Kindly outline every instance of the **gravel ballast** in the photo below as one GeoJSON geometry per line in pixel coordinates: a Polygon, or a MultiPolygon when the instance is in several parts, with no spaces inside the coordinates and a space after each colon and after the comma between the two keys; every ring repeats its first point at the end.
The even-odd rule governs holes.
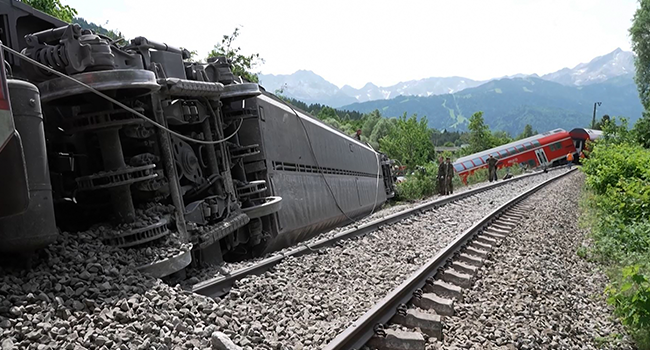
{"type": "Polygon", "coordinates": [[[520,192],[560,173],[552,172],[511,183],[409,218],[357,239],[342,241],[336,246],[323,249],[316,253],[296,258],[287,258],[270,271],[258,276],[253,276],[240,280],[226,298],[218,304],[233,315],[222,323],[227,327],[223,331],[231,336],[235,343],[257,349],[274,349],[281,345],[289,349],[319,349],[329,342],[452,240],[475,222],[520,192]]]}
{"type": "Polygon", "coordinates": [[[603,293],[608,280],[598,266],[579,257],[576,253],[587,233],[578,227],[580,189],[585,176],[578,172],[545,187],[521,204],[536,209],[505,238],[502,245],[497,248],[479,271],[478,278],[472,288],[464,292],[464,300],[456,304],[456,315],[445,319],[443,332],[444,340],[428,344],[428,349],[633,349],[628,338],[606,302],[603,293]]]}
{"type": "MultiPolygon", "coordinates": [[[[232,272],[252,265],[262,260],[289,252],[296,247],[288,247],[281,250],[270,253],[262,257],[234,263],[223,263],[217,266],[207,266],[200,269],[188,269],[188,279],[182,284],[189,289],[193,285],[211,278],[222,276],[232,272]]],[[[335,228],[303,242],[301,244],[311,244],[319,240],[330,238],[338,234],[347,230],[353,229],[362,225],[423,204],[434,201],[447,196],[441,196],[435,195],[428,198],[407,203],[398,204],[381,209],[366,217],[359,219],[353,223],[335,228]]],[[[493,184],[487,181],[476,184],[462,187],[454,190],[454,194],[457,194],[484,187],[493,184]]],[[[557,174],[557,170],[552,170],[548,174],[557,174]]]]}
{"type": "Polygon", "coordinates": [[[73,235],[65,233],[36,259],[30,271],[0,268],[0,344],[3,349],[197,349],[232,347],[228,337],[237,345],[245,349],[315,349],[324,345],[457,235],[478,219],[527,187],[557,174],[551,172],[511,183],[466,199],[408,219],[361,238],[342,242],[337,246],[306,256],[288,259],[268,273],[240,281],[230,295],[223,300],[214,300],[183,291],[179,286],[171,287],[156,279],[145,276],[133,270],[141,262],[123,250],[103,245],[98,230],[73,235]]]}

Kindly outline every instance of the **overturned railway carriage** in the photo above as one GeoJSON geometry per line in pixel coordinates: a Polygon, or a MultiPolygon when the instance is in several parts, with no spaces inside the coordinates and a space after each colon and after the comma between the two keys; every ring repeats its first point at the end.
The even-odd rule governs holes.
{"type": "Polygon", "coordinates": [[[467,177],[479,169],[488,167],[487,160],[491,155],[498,160],[497,168],[509,167],[517,165],[532,168],[543,166],[553,166],[565,163],[567,154],[572,153],[576,155],[573,159],[578,159],[577,155],[587,146],[587,141],[596,139],[603,135],[599,130],[576,128],[568,132],[563,129],[557,129],[506,144],[457,159],[453,164],[455,171],[466,184],[467,177]]]}
{"type": "Polygon", "coordinates": [[[19,182],[26,166],[31,206],[17,215],[0,217],[0,251],[12,253],[29,252],[46,246],[56,238],[58,229],[70,231],[94,230],[105,243],[134,251],[168,244],[177,248],[172,256],[159,257],[140,268],[160,278],[182,270],[192,262],[215,262],[259,255],[308,239],[318,233],[372,212],[394,194],[389,161],[384,155],[326,125],[268,93],[258,85],[234,76],[226,59],[220,56],[205,63],[189,62],[189,51],[139,37],[122,46],[77,25],[68,25],[14,0],[0,0],[0,14],[3,18],[2,43],[41,64],[7,55],[12,77],[23,81],[8,85],[18,132],[31,147],[25,146],[24,164],[17,155],[0,157],[1,169],[14,169],[12,182],[2,182],[3,191],[19,182]],[[75,82],[53,71],[75,78],[75,82]]]}

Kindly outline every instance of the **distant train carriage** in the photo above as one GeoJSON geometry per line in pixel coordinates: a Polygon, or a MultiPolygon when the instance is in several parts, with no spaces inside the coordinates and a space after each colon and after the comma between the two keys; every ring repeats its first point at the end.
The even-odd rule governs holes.
{"type": "Polygon", "coordinates": [[[578,153],[586,148],[586,140],[593,140],[601,136],[602,132],[596,130],[576,128],[568,132],[563,129],[557,129],[506,144],[474,154],[457,159],[453,165],[456,172],[461,178],[463,182],[467,184],[467,177],[478,169],[487,168],[487,161],[490,155],[499,160],[497,168],[507,167],[517,165],[526,166],[530,168],[541,166],[553,166],[565,163],[567,153],[578,153]]]}

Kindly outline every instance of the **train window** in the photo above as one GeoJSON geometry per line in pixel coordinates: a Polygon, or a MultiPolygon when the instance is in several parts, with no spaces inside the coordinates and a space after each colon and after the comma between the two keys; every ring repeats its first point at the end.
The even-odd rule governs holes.
{"type": "Polygon", "coordinates": [[[477,159],[473,159],[472,162],[475,164],[473,165],[479,166],[483,164],[482,160],[479,158],[475,158],[477,159]]]}
{"type": "Polygon", "coordinates": [[[502,150],[498,152],[500,153],[499,154],[501,158],[508,156],[508,154],[506,150],[502,150]]]}
{"type": "Polygon", "coordinates": [[[463,165],[466,169],[469,169],[475,166],[470,162],[472,161],[466,161],[462,163],[463,165]]]}
{"type": "Polygon", "coordinates": [[[562,146],[560,142],[555,142],[557,143],[554,143],[549,146],[551,151],[554,151],[559,150],[563,147],[562,146]]]}
{"type": "Polygon", "coordinates": [[[528,161],[528,163],[531,168],[536,166],[536,162],[535,161],[531,159],[531,160],[528,161]]]}
{"type": "Polygon", "coordinates": [[[509,148],[507,149],[510,154],[515,154],[516,152],[516,151],[514,147],[509,148]]]}
{"type": "Polygon", "coordinates": [[[518,152],[523,152],[525,149],[523,145],[517,145],[516,148],[518,152]]]}
{"type": "Polygon", "coordinates": [[[465,170],[463,166],[461,164],[457,163],[453,164],[454,167],[457,172],[461,172],[461,171],[465,170]]]}
{"type": "Polygon", "coordinates": [[[481,159],[482,159],[484,163],[487,163],[488,158],[489,160],[489,155],[484,155],[486,156],[482,156],[481,159]]]}
{"type": "Polygon", "coordinates": [[[533,146],[536,147],[540,147],[541,145],[539,141],[535,140],[533,141],[532,142],[533,146]]]}
{"type": "Polygon", "coordinates": [[[533,145],[531,143],[527,143],[523,146],[525,146],[525,148],[529,150],[533,148],[533,145]]]}

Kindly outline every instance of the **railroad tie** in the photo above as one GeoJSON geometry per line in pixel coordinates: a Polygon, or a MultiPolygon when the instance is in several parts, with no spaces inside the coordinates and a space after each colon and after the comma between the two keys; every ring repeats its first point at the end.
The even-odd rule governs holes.
{"type": "Polygon", "coordinates": [[[469,265],[477,267],[477,268],[483,265],[483,259],[479,257],[472,255],[464,253],[462,253],[458,256],[458,260],[463,263],[469,265]]]}
{"type": "Polygon", "coordinates": [[[512,227],[504,225],[498,222],[496,222],[489,226],[492,227],[497,228],[500,230],[502,230],[508,232],[514,228],[514,226],[512,227]]]}
{"type": "Polygon", "coordinates": [[[470,244],[470,248],[473,248],[479,250],[485,251],[487,257],[487,253],[491,252],[493,248],[492,245],[486,244],[481,243],[475,240],[470,244]]]}
{"type": "Polygon", "coordinates": [[[495,239],[502,239],[506,237],[506,232],[501,231],[497,231],[493,229],[488,229],[481,234],[484,236],[486,236],[495,239]]]}
{"type": "MultiPolygon", "coordinates": [[[[466,263],[459,256],[459,260],[453,261],[451,265],[451,267],[455,270],[469,275],[474,276],[478,270],[479,266],[483,264],[481,260],[474,260],[477,264],[478,266],[466,263]]],[[[472,257],[467,255],[465,256],[470,259],[476,259],[472,257]]]]}
{"type": "Polygon", "coordinates": [[[383,350],[420,349],[424,350],[426,342],[421,333],[416,331],[404,331],[392,329],[384,329],[385,335],[381,336],[376,335],[371,338],[367,344],[372,348],[383,350]]]}
{"type": "Polygon", "coordinates": [[[454,301],[455,300],[441,297],[433,293],[424,293],[419,297],[414,297],[411,301],[412,304],[420,308],[427,310],[433,310],[438,314],[444,316],[454,316],[454,301]]]}
{"type": "Polygon", "coordinates": [[[445,282],[458,286],[462,288],[470,288],[472,284],[472,275],[456,271],[453,269],[446,269],[440,275],[440,279],[445,282]]]}
{"type": "Polygon", "coordinates": [[[504,216],[500,216],[502,217],[498,218],[497,222],[502,222],[506,224],[512,225],[513,227],[517,225],[520,221],[509,218],[511,217],[504,216]]]}
{"type": "Polygon", "coordinates": [[[455,299],[461,301],[462,299],[462,290],[459,286],[440,280],[436,280],[432,283],[427,283],[423,288],[425,292],[434,293],[437,295],[447,298],[455,299]]]}
{"type": "Polygon", "coordinates": [[[524,220],[524,216],[517,215],[512,213],[506,213],[499,218],[502,218],[507,219],[515,222],[519,222],[523,220],[524,220]]]}
{"type": "Polygon", "coordinates": [[[405,314],[398,313],[392,318],[390,322],[399,324],[411,328],[418,328],[429,337],[434,337],[439,340],[442,340],[442,320],[441,315],[421,312],[413,309],[408,309],[405,314]]]}
{"type": "Polygon", "coordinates": [[[483,244],[490,245],[495,246],[493,245],[498,245],[500,244],[500,240],[497,240],[492,237],[488,236],[490,235],[481,234],[475,238],[475,241],[479,242],[483,244]]]}
{"type": "Polygon", "coordinates": [[[482,259],[483,259],[487,258],[488,252],[481,249],[475,248],[471,246],[469,246],[465,248],[465,253],[478,257],[482,259]]]}

